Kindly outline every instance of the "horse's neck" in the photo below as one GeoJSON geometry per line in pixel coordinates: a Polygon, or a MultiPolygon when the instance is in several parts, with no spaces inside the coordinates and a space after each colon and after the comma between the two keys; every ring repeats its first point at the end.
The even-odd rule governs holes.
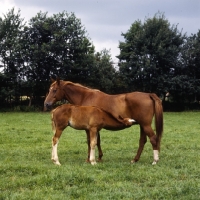
{"type": "Polygon", "coordinates": [[[71,83],[65,83],[63,87],[65,94],[65,99],[66,99],[72,104],[78,105],[82,105],[82,103],[86,96],[90,95],[92,92],[92,90],[90,90],[81,86],[71,83]]]}

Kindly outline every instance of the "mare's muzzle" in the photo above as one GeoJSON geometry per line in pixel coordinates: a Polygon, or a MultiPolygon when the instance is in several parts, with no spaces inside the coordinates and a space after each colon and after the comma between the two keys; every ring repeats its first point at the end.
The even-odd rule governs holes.
{"type": "Polygon", "coordinates": [[[52,108],[52,104],[50,103],[44,103],[44,111],[50,111],[52,108]]]}

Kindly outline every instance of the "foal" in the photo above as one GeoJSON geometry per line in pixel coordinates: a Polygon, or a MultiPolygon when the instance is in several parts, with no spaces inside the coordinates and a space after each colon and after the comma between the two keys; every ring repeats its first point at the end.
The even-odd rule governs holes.
{"type": "Polygon", "coordinates": [[[97,143],[97,133],[103,128],[109,130],[120,130],[130,126],[137,123],[135,120],[128,118],[123,118],[119,115],[119,119],[114,118],[111,114],[97,107],[93,106],[80,106],[68,104],[65,104],[58,107],[52,111],[52,126],[54,133],[52,140],[52,160],[55,164],[60,165],[57,152],[57,148],[59,139],[64,129],[68,126],[78,130],[84,130],[87,132],[88,142],[90,142],[90,152],[88,152],[88,158],[92,165],[96,164],[95,157],[95,147],[97,143]]]}

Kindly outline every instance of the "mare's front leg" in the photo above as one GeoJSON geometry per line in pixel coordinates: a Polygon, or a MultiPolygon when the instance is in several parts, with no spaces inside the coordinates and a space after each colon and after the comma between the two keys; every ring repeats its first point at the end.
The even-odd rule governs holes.
{"type": "Polygon", "coordinates": [[[133,163],[137,162],[140,158],[142,152],[144,148],[144,146],[147,141],[147,137],[145,132],[142,126],[140,126],[140,134],[139,145],[137,153],[135,157],[131,162],[132,163],[133,163]]]}
{"type": "Polygon", "coordinates": [[[88,154],[86,162],[90,162],[90,134],[89,130],[86,130],[87,141],[88,149],[88,154]]]}
{"type": "Polygon", "coordinates": [[[97,135],[97,144],[99,156],[98,161],[102,161],[103,151],[102,153],[101,144],[100,132],[98,130],[97,135]]]}

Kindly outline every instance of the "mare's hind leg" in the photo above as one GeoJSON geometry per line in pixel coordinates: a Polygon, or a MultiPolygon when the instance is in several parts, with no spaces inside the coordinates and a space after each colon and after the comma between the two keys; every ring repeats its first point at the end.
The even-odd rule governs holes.
{"type": "Polygon", "coordinates": [[[57,129],[52,139],[52,156],[51,160],[52,160],[54,164],[59,165],[61,165],[59,161],[58,156],[57,150],[59,139],[62,133],[62,131],[58,130],[57,129]]]}
{"type": "Polygon", "coordinates": [[[102,153],[101,145],[100,132],[97,132],[97,144],[99,156],[98,161],[102,161],[103,151],[102,153]]]}
{"type": "Polygon", "coordinates": [[[154,159],[152,165],[155,165],[159,160],[159,150],[157,141],[157,137],[154,132],[151,126],[150,125],[148,126],[143,127],[143,129],[144,133],[148,136],[152,145],[153,151],[153,157],[154,159]]]}
{"type": "Polygon", "coordinates": [[[142,152],[144,148],[144,146],[147,141],[147,137],[145,133],[143,128],[140,126],[140,136],[139,145],[137,153],[135,157],[131,162],[132,163],[133,163],[137,162],[140,158],[142,152]]]}
{"type": "Polygon", "coordinates": [[[88,149],[88,154],[86,162],[91,162],[89,161],[90,157],[90,134],[88,130],[86,130],[87,141],[88,149]]]}
{"type": "Polygon", "coordinates": [[[151,127],[148,127],[148,129],[147,134],[149,138],[152,145],[153,151],[153,157],[154,159],[152,165],[155,165],[159,160],[159,149],[157,141],[157,137],[151,127]]]}

